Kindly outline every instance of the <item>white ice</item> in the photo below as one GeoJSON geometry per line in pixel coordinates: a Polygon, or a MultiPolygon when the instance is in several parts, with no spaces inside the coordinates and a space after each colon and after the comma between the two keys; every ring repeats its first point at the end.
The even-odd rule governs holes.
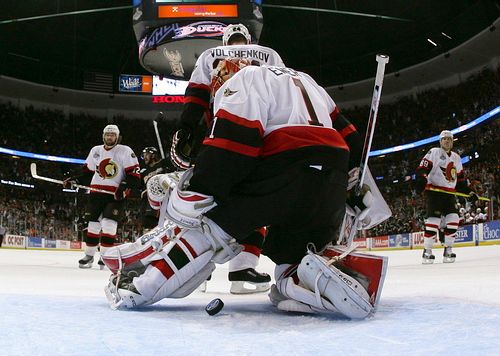
{"type": "MultiPolygon", "coordinates": [[[[165,300],[138,311],[114,311],[109,308],[103,290],[110,272],[97,269],[83,270],[76,266],[82,252],[38,250],[14,250],[0,249],[0,355],[296,355],[500,355],[500,245],[456,248],[457,260],[454,264],[442,264],[441,250],[435,249],[436,261],[433,265],[421,265],[421,250],[375,252],[389,257],[389,267],[378,312],[372,318],[361,321],[340,320],[323,316],[291,314],[277,311],[270,303],[266,294],[239,296],[229,294],[226,265],[218,266],[205,294],[197,291],[185,299],[165,300]],[[224,309],[215,316],[210,316],[203,310],[207,303],[218,296],[226,303],[224,309]]],[[[272,274],[273,264],[264,256],[258,269],[272,274]]]]}

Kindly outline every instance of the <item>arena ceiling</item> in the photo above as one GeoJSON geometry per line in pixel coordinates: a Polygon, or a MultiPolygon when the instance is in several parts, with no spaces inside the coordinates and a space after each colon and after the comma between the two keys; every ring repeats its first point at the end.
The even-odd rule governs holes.
{"type": "MultiPolygon", "coordinates": [[[[457,46],[492,24],[500,16],[500,2],[496,0],[409,0],[405,1],[387,0],[331,0],[327,1],[263,0],[264,26],[259,44],[271,47],[278,51],[288,66],[307,72],[326,87],[361,80],[373,76],[376,67],[375,54],[384,53],[392,57],[386,72],[394,72],[436,56],[457,46]]],[[[97,71],[113,73],[116,77],[120,74],[147,74],[138,62],[137,45],[132,27],[131,0],[38,0],[29,2],[21,1],[2,1],[0,8],[0,74],[51,85],[81,89],[83,71],[97,71]],[[7,20],[109,7],[122,7],[116,10],[6,23],[7,20]]]]}

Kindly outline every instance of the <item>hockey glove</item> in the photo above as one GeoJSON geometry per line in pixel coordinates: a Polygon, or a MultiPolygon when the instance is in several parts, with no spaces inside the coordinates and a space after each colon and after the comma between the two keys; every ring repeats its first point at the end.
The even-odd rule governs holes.
{"type": "Polygon", "coordinates": [[[422,192],[424,191],[427,184],[427,176],[425,175],[417,175],[416,180],[416,188],[417,192],[422,192]]]}
{"type": "Polygon", "coordinates": [[[63,182],[63,188],[67,189],[71,189],[76,184],[78,184],[77,179],[73,177],[68,177],[70,178],[66,178],[63,182]]]}
{"type": "Polygon", "coordinates": [[[368,216],[370,208],[373,203],[373,196],[368,186],[369,185],[364,184],[360,192],[352,191],[348,195],[347,203],[350,208],[355,212],[355,216],[361,221],[363,225],[367,226],[370,222],[370,217],[368,216]]]}
{"type": "Polygon", "coordinates": [[[171,146],[170,153],[171,160],[174,166],[181,170],[185,170],[191,167],[192,163],[191,151],[192,149],[192,133],[185,129],[181,129],[176,132],[173,137],[171,146]]]}
{"type": "Polygon", "coordinates": [[[130,188],[127,188],[127,186],[126,182],[122,182],[118,187],[114,194],[114,196],[115,200],[119,201],[125,199],[130,194],[131,190],[130,188]]]}
{"type": "Polygon", "coordinates": [[[479,200],[479,198],[478,194],[473,191],[472,190],[469,194],[468,200],[469,198],[470,202],[474,204],[475,203],[479,200]]]}

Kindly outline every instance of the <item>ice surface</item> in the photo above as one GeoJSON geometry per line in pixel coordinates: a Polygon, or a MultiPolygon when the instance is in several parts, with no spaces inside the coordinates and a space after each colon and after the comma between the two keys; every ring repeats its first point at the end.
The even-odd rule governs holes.
{"type": "MultiPolygon", "coordinates": [[[[435,249],[436,261],[434,265],[421,265],[421,250],[383,251],[375,253],[389,256],[389,268],[378,312],[372,318],[361,321],[340,320],[321,316],[293,314],[277,311],[270,303],[266,294],[238,296],[229,294],[230,285],[227,279],[227,265],[218,266],[206,293],[195,292],[187,298],[166,300],[138,311],[113,311],[108,306],[103,290],[110,271],[100,271],[96,265],[90,270],[78,269],[77,262],[83,253],[66,251],[0,249],[0,355],[279,355],[476,355],[500,355],[500,245],[456,248],[457,260],[454,264],[442,264],[442,250],[435,249]],[[218,296],[225,302],[225,308],[215,316],[210,316],[203,310],[207,303],[218,296]]],[[[264,256],[258,269],[272,274],[273,264],[264,256]]]]}

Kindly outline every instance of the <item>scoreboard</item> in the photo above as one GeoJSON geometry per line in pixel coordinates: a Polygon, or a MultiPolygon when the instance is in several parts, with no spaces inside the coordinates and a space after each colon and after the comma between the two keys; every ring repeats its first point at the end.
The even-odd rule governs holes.
{"type": "Polygon", "coordinates": [[[164,77],[183,80],[188,80],[198,57],[205,50],[222,44],[221,40],[224,29],[228,24],[241,23],[248,27],[254,43],[258,42],[263,24],[260,1],[244,0],[220,0],[202,1],[186,0],[182,1],[162,0],[134,0],[133,23],[134,31],[139,47],[139,59],[142,66],[151,73],[164,77]]]}

